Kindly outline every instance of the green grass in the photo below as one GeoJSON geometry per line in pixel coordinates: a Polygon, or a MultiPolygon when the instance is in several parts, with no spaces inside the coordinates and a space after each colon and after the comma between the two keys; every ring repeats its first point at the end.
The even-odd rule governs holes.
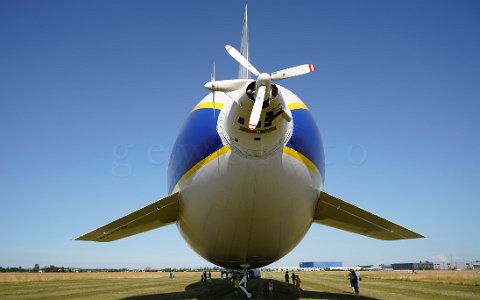
{"type": "MultiPolygon", "coordinates": [[[[36,276],[34,281],[24,280],[2,280],[0,276],[0,299],[132,299],[136,300],[155,299],[245,299],[241,293],[235,294],[229,283],[225,280],[216,279],[210,284],[199,284],[200,273],[177,273],[176,279],[172,280],[163,274],[153,274],[149,277],[141,278],[137,275],[123,275],[118,278],[102,278],[101,275],[91,279],[73,276],[59,279],[52,278],[40,281],[36,276]]],[[[248,285],[250,290],[254,293],[256,299],[267,299],[267,279],[274,279],[274,299],[354,299],[345,272],[298,272],[302,282],[302,294],[294,287],[283,284],[283,273],[262,272],[263,279],[249,281],[248,285]]],[[[421,282],[390,279],[364,278],[360,285],[361,298],[366,299],[480,299],[480,286],[472,284],[450,284],[435,282],[421,282]]],[[[218,278],[218,274],[213,275],[218,278]]]]}

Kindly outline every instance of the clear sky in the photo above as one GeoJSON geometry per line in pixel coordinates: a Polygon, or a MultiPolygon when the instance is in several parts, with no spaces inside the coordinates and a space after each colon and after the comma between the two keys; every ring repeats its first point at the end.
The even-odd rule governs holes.
{"type": "MultiPolygon", "coordinates": [[[[218,79],[236,78],[238,66],[223,49],[226,43],[239,47],[244,1],[8,1],[0,0],[0,266],[59,265],[85,267],[173,267],[210,265],[186,245],[174,225],[111,243],[93,243],[74,241],[76,237],[167,195],[166,170],[171,149],[181,125],[190,111],[208,93],[202,86],[210,77],[213,61],[216,65],[218,79]]],[[[282,82],[308,105],[316,120],[326,146],[326,191],[429,237],[425,239],[393,242],[380,241],[314,224],[299,246],[273,266],[295,266],[300,261],[342,261],[348,265],[451,259],[461,261],[480,259],[478,232],[480,161],[480,1],[382,1],[249,1],[251,62],[261,71],[268,72],[305,63],[313,63],[318,68],[314,73],[282,82]]]]}

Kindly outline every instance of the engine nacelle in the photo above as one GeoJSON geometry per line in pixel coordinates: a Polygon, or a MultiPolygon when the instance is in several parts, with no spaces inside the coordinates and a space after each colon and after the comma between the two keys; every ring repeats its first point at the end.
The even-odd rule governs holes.
{"type": "Polygon", "coordinates": [[[248,122],[254,103],[255,86],[257,82],[253,81],[244,89],[227,94],[232,98],[231,107],[222,110],[218,123],[218,131],[224,143],[228,145],[232,150],[245,157],[258,158],[268,156],[281,150],[290,137],[293,129],[291,114],[280,91],[275,84],[271,84],[269,98],[263,102],[262,110],[259,122],[254,130],[250,130],[248,122]]]}

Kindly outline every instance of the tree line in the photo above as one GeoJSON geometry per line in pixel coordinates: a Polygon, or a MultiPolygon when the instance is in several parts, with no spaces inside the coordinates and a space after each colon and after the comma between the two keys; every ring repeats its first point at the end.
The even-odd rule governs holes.
{"type": "Polygon", "coordinates": [[[149,267],[144,269],[110,268],[102,268],[98,269],[86,268],[77,268],[58,266],[52,265],[41,268],[39,264],[35,264],[33,268],[13,267],[4,267],[0,266],[0,273],[13,272],[30,272],[34,273],[41,272],[102,272],[128,272],[126,271],[135,272],[157,272],[161,271],[166,272],[173,272],[171,271],[180,272],[209,271],[220,271],[224,268],[214,267],[192,268],[167,268],[153,269],[149,267]]]}

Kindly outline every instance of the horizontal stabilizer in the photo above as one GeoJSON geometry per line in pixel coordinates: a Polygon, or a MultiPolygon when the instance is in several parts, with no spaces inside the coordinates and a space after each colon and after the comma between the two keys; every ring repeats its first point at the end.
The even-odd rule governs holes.
{"type": "Polygon", "coordinates": [[[404,239],[423,238],[424,236],[410,230],[353,205],[321,191],[315,215],[314,222],[370,237],[383,240],[397,240],[404,239]]]}
{"type": "Polygon", "coordinates": [[[97,229],[94,230],[76,239],[78,240],[104,242],[108,242],[124,238],[133,235],[154,229],[173,223],[177,222],[178,218],[178,192],[144,207],[97,229]]]}

